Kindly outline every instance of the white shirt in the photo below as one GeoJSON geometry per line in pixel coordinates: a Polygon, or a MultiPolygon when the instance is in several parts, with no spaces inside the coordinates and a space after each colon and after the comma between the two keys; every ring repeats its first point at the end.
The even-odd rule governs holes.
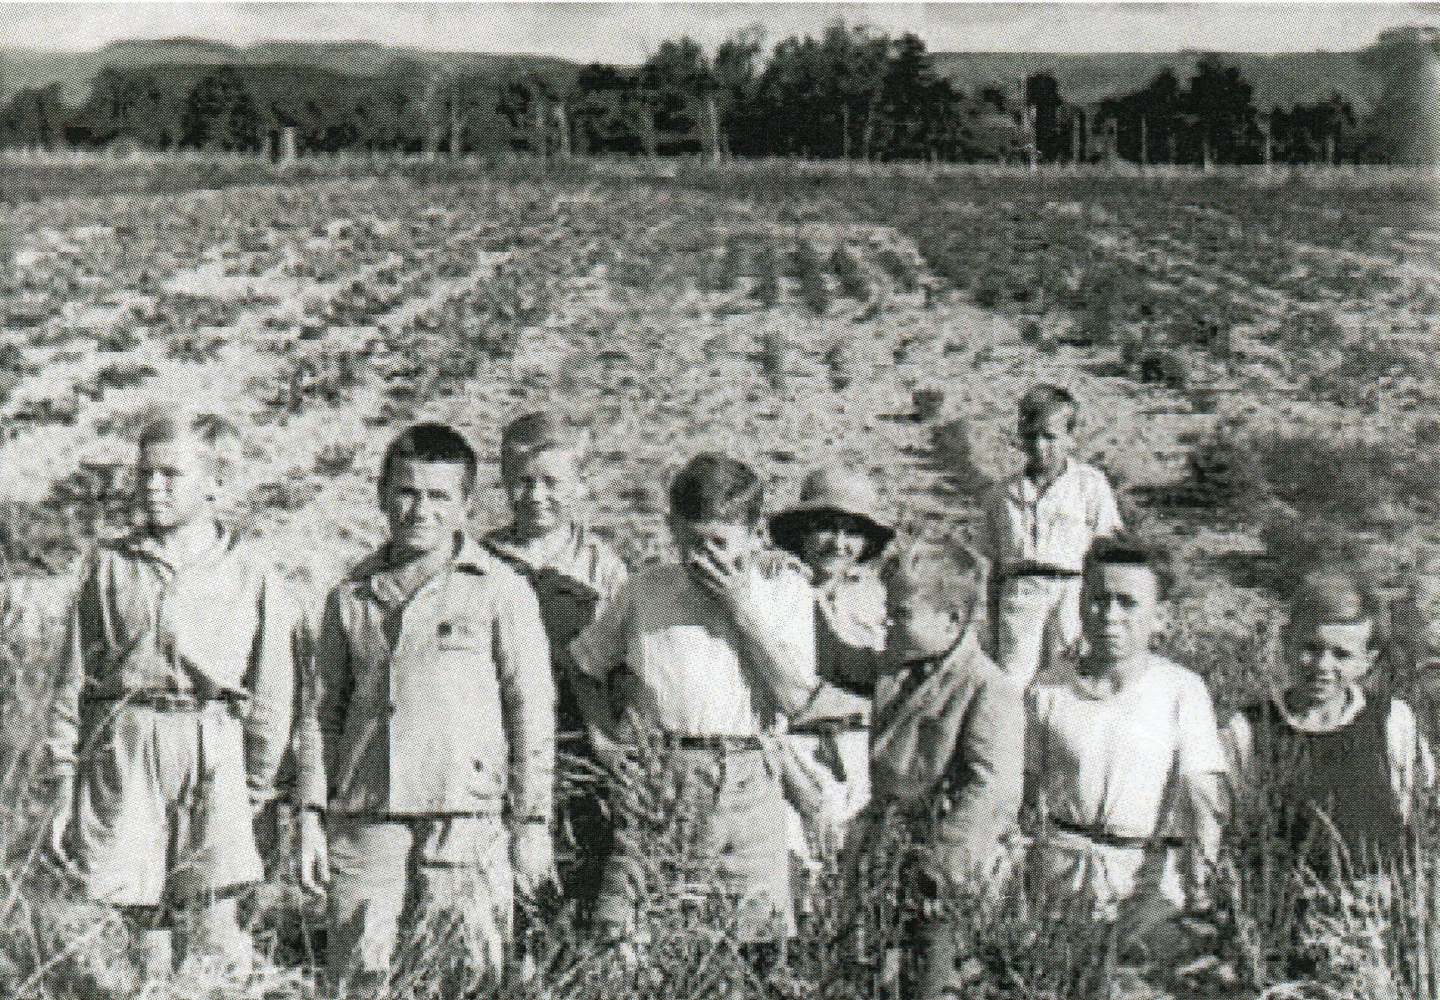
{"type": "MultiPolygon", "coordinates": [[[[1420,736],[1415,714],[1406,702],[1393,698],[1385,725],[1391,789],[1400,815],[1408,822],[1417,789],[1434,787],[1436,778],[1436,766],[1432,750],[1420,736]]],[[[1254,762],[1254,733],[1250,722],[1243,712],[1236,711],[1220,733],[1232,795],[1239,789],[1252,787],[1254,762]]],[[[1286,708],[1282,698],[1275,698],[1274,703],[1284,722],[1301,732],[1326,732],[1349,725],[1367,705],[1366,694],[1357,684],[1349,688],[1346,708],[1331,730],[1307,728],[1286,708]]]]}
{"type": "Polygon", "coordinates": [[[1042,493],[1028,475],[1020,474],[994,486],[984,501],[983,550],[1001,575],[1026,562],[1079,573],[1087,551],[1097,538],[1113,535],[1123,527],[1110,483],[1100,470],[1070,458],[1063,473],[1042,493]]]}
{"type": "Polygon", "coordinates": [[[1026,772],[1042,796],[1049,817],[1122,837],[1193,836],[1195,831],[1172,828],[1191,813],[1172,801],[1181,791],[1178,781],[1208,788],[1210,800],[1224,764],[1211,697],[1199,675],[1159,656],[1150,655],[1150,665],[1121,691],[1101,697],[1092,696],[1071,665],[1039,676],[1028,693],[1026,772]]]}
{"type": "MultiPolygon", "coordinates": [[[[634,706],[666,731],[689,736],[752,736],[773,728],[779,710],[776,696],[741,657],[741,639],[733,622],[717,600],[696,585],[683,566],[673,564],[648,567],[622,585],[611,604],[568,647],[579,670],[602,683],[616,667],[626,666],[639,682],[639,704],[634,706]]],[[[752,564],[753,581],[764,626],[784,652],[783,682],[809,693],[816,688],[814,592],[803,576],[789,567],[769,573],[752,564]]]]}

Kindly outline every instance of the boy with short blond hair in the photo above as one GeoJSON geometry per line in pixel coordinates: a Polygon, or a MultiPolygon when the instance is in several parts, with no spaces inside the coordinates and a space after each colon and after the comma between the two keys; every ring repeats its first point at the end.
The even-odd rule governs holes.
{"type": "Polygon", "coordinates": [[[233,434],[227,426],[173,413],[150,422],[140,433],[137,449],[137,505],[144,520],[128,536],[99,546],[81,570],[68,651],[51,714],[48,749],[59,798],[52,845],[57,855],[75,862],[91,899],[130,910],[152,926],[178,921],[180,953],[216,953],[239,964],[248,961],[250,946],[236,919],[237,890],[264,877],[251,815],[274,795],[273,783],[290,735],[294,684],[308,646],[304,615],[290,587],[215,517],[216,498],[226,476],[225,447],[233,434]]]}
{"type": "Polygon", "coordinates": [[[1094,541],[1122,531],[1122,522],[1110,484],[1101,471],[1073,457],[1079,402],[1062,387],[1044,384],[1033,387],[1018,401],[1019,433],[1027,464],[1021,473],[997,484],[985,498],[980,548],[991,562],[996,660],[1000,667],[1026,684],[1059,654],[1073,649],[1080,636],[1079,599],[1084,556],[1094,541]]]}
{"type": "Polygon", "coordinates": [[[1009,868],[1006,842],[1017,830],[1024,784],[1024,687],[1003,673],[983,651],[979,639],[983,618],[984,570],[981,558],[963,545],[948,541],[915,545],[887,561],[883,574],[887,589],[888,628],[884,671],[876,687],[872,774],[873,814],[882,815],[892,804],[909,816],[925,852],[925,868],[939,897],[933,901],[939,917],[924,920],[918,943],[925,967],[917,997],[928,1000],[965,994],[959,911],[979,899],[994,901],[1005,885],[1009,868]]]}
{"type": "MultiPolygon", "coordinates": [[[[676,755],[682,792],[697,827],[697,849],[717,867],[715,889],[738,905],[736,935],[746,943],[776,942],[785,929],[790,902],[785,829],[786,813],[774,743],[786,717],[805,710],[817,690],[814,645],[814,597],[808,583],[798,569],[757,559],[763,485],[750,466],[726,456],[706,453],[694,457],[671,482],[669,525],[681,557],[678,563],[651,566],[631,577],[604,611],[570,646],[579,685],[591,690],[589,705],[610,710],[601,693],[622,667],[628,692],[626,711],[658,730],[676,755]]],[[[629,883],[644,861],[626,854],[644,847],[624,836],[607,866],[598,915],[607,935],[626,938],[635,926],[636,908],[653,889],[629,883]]],[[[592,720],[600,731],[621,733],[614,716],[592,720]]]]}
{"type": "MultiPolygon", "coordinates": [[[[606,541],[587,528],[579,509],[585,492],[580,467],[585,447],[584,434],[555,413],[535,412],[518,417],[504,428],[501,438],[501,476],[514,518],[510,524],[486,534],[484,544],[530,582],[536,593],[551,652],[557,695],[557,739],[561,749],[586,759],[596,758],[571,682],[566,648],[610,600],[628,575],[628,566],[606,541]]],[[[586,914],[598,895],[603,864],[610,851],[612,835],[603,788],[592,785],[557,803],[557,824],[569,849],[557,868],[562,891],[586,914]]]]}
{"type": "Polygon", "coordinates": [[[511,923],[512,889],[532,890],[549,877],[552,863],[550,831],[554,735],[554,689],[547,641],[534,592],[521,576],[464,534],[477,468],[476,453],[457,430],[426,422],[402,431],[388,447],[380,472],[379,504],[389,523],[389,539],[329,594],[296,740],[300,803],[299,851],[302,886],[313,889],[328,882],[329,924],[327,955],[333,988],[373,989],[382,982],[402,941],[440,921],[462,929],[469,976],[487,978],[499,975],[511,923]]]}
{"type": "Polygon", "coordinates": [[[1355,866],[1362,867],[1402,852],[1417,793],[1434,785],[1435,763],[1409,705],[1385,692],[1367,692],[1362,682],[1378,662],[1384,637],[1377,616],[1380,608],[1372,593],[1353,574],[1331,569],[1307,576],[1294,596],[1281,639],[1288,678],[1278,678],[1275,696],[1236,712],[1223,731],[1231,795],[1238,802],[1258,791],[1280,794],[1282,801],[1259,804],[1277,815],[1283,832],[1297,849],[1309,840],[1318,853],[1304,860],[1322,869],[1329,852],[1329,837],[1311,837],[1313,808],[1323,811],[1355,866]]]}

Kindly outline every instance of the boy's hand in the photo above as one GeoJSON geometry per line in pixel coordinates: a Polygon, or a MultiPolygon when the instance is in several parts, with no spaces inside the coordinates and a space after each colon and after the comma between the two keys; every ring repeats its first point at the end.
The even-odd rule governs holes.
{"type": "Polygon", "coordinates": [[[321,816],[315,809],[301,809],[297,847],[300,885],[302,889],[317,895],[322,894],[330,873],[327,842],[321,816]]]}
{"type": "Polygon", "coordinates": [[[745,555],[723,556],[706,547],[692,551],[687,561],[687,567],[693,578],[702,588],[716,597],[741,627],[755,618],[755,598],[745,555]]]}
{"type": "Polygon", "coordinates": [[[515,827],[512,833],[511,846],[511,859],[517,890],[526,895],[532,895],[545,883],[553,878],[554,872],[553,844],[547,824],[536,822],[526,822],[515,827]]]}
{"type": "Polygon", "coordinates": [[[74,864],[65,843],[65,837],[74,814],[74,796],[75,780],[73,775],[65,775],[54,780],[53,785],[54,802],[53,807],[55,811],[50,821],[46,847],[53,862],[63,870],[74,873],[74,864]]]}

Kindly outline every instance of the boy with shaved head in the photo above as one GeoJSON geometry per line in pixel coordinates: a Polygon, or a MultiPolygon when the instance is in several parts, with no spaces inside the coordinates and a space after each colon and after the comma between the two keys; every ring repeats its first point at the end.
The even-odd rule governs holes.
{"type": "Polygon", "coordinates": [[[297,734],[297,767],[302,810],[299,831],[301,883],[309,889],[328,882],[329,922],[327,953],[332,988],[370,993],[382,987],[397,952],[427,931],[462,932],[467,983],[499,976],[511,925],[512,889],[531,891],[548,878],[552,867],[550,830],[554,735],[554,690],[548,646],[534,592],[517,573],[464,534],[476,477],[477,455],[459,431],[443,424],[421,423],[393,439],[381,464],[378,501],[389,527],[389,539],[330,591],[297,734]]]}
{"type": "MultiPolygon", "coordinates": [[[[49,752],[59,803],[51,840],[54,853],[77,866],[91,898],[121,908],[149,931],[151,945],[165,941],[167,924],[177,924],[182,954],[216,954],[243,964],[251,949],[236,920],[237,891],[264,877],[252,826],[252,812],[267,802],[290,733],[293,684],[309,643],[299,602],[257,554],[215,519],[215,501],[228,469],[224,457],[231,430],[172,414],[151,422],[140,434],[137,452],[137,508],[142,518],[134,531],[114,543],[102,544],[83,566],[71,627],[71,642],[50,719],[49,752]]],[[[146,950],[158,958],[166,948],[146,950]]]]}

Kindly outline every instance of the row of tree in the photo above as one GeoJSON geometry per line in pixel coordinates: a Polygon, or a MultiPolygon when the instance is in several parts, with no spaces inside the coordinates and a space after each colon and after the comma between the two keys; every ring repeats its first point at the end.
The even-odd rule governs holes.
{"type": "Polygon", "coordinates": [[[1205,56],[1185,85],[1167,68],[1139,90],[1089,106],[1066,103],[1055,78],[1046,72],[967,95],[938,73],[920,38],[908,33],[898,37],[837,23],[817,38],[787,38],[764,57],[759,29],[739,33],[709,54],[689,38],[665,42],[638,69],[594,64],[577,71],[528,72],[507,78],[442,70],[413,60],[397,59],[380,75],[364,76],[296,66],[106,68],[79,109],[65,106],[59,85],[19,92],[0,115],[0,145],[217,149],[254,152],[365,150],[463,154],[517,150],[548,154],[692,154],[893,160],[1081,162],[1121,159],[1144,163],[1425,162],[1433,147],[1416,139],[1415,114],[1424,115],[1422,81],[1435,64],[1435,35],[1414,28],[1384,33],[1364,58],[1387,79],[1379,109],[1360,121],[1342,95],[1261,115],[1239,70],[1205,56]]]}

